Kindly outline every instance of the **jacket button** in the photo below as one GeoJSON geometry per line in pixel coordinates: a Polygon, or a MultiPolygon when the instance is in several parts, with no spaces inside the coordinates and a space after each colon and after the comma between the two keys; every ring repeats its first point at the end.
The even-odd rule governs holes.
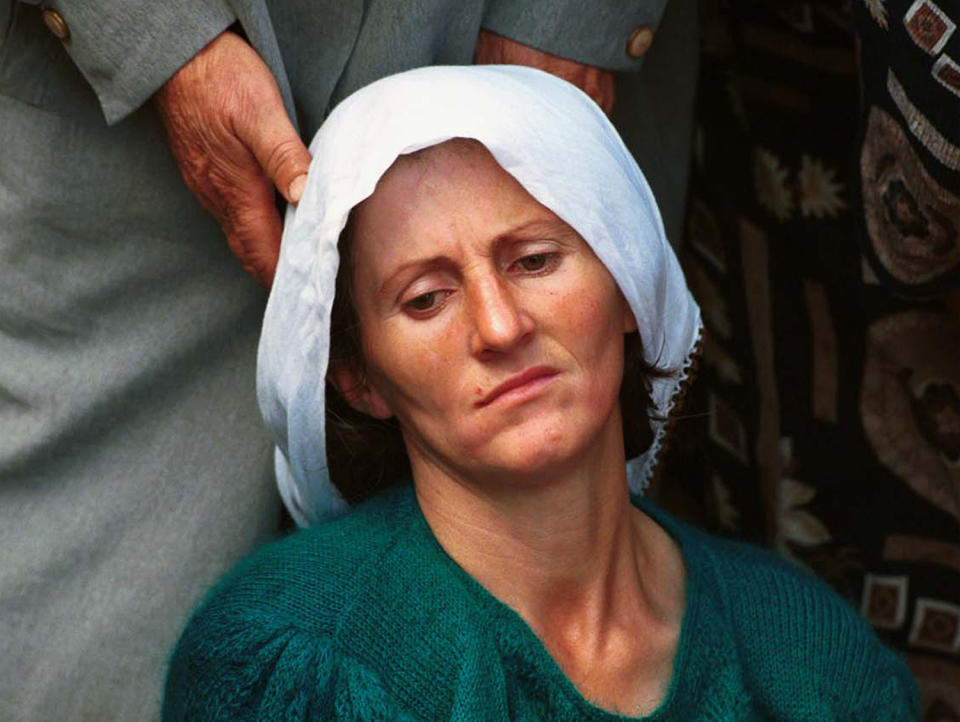
{"type": "Polygon", "coordinates": [[[632,32],[627,43],[626,50],[628,56],[634,59],[638,59],[646,53],[652,43],[654,35],[653,31],[649,26],[645,25],[637,28],[632,32]]]}
{"type": "Polygon", "coordinates": [[[42,11],[43,22],[51,33],[56,37],[62,41],[66,41],[70,36],[69,28],[66,22],[58,12],[51,9],[47,8],[42,11]]]}

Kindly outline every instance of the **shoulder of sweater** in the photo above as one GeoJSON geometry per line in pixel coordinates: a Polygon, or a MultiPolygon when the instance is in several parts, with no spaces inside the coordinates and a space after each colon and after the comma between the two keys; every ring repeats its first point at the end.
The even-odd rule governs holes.
{"type": "Polygon", "coordinates": [[[288,629],[303,632],[310,638],[355,649],[382,645],[387,636],[400,648],[421,634],[434,635],[429,625],[442,624],[459,631],[456,639],[466,641],[483,632],[477,622],[478,601],[451,570],[451,564],[426,530],[410,489],[398,488],[383,493],[334,520],[300,530],[280,540],[265,545],[243,561],[216,586],[194,618],[217,618],[219,624],[228,619],[235,625],[245,625],[256,619],[259,629],[288,629]]]}
{"type": "Polygon", "coordinates": [[[734,635],[744,670],[754,689],[777,690],[779,695],[817,694],[832,698],[835,708],[854,708],[888,695],[892,685],[909,684],[909,673],[903,660],[882,644],[871,627],[851,604],[809,571],[769,550],[744,542],[714,537],[698,530],[692,531],[701,549],[728,626],[734,635]]]}
{"type": "Polygon", "coordinates": [[[492,636],[478,601],[464,586],[423,526],[409,495],[389,491],[337,520],[306,529],[263,547],[224,578],[193,617],[174,654],[169,689],[188,689],[219,684],[230,674],[262,681],[284,669],[281,687],[287,691],[307,685],[318,698],[341,692],[325,688],[331,684],[354,686],[383,697],[384,718],[398,718],[391,710],[431,710],[415,717],[440,718],[454,703],[461,676],[465,674],[494,688],[502,682],[492,636]],[[215,679],[199,682],[184,681],[199,674],[215,679]],[[305,674],[312,682],[296,682],[305,674]]]}
{"type": "Polygon", "coordinates": [[[214,587],[196,616],[215,614],[236,619],[246,617],[272,622],[275,626],[290,626],[320,637],[332,638],[344,615],[356,602],[384,562],[384,558],[401,540],[410,521],[400,493],[389,491],[353,509],[339,518],[296,531],[278,540],[265,544],[243,560],[214,587]]]}
{"type": "Polygon", "coordinates": [[[753,610],[754,614],[741,617],[739,621],[753,621],[761,613],[781,615],[798,624],[821,623],[824,616],[853,626],[856,631],[873,632],[857,611],[825,582],[803,567],[771,550],[747,542],[716,537],[697,530],[701,549],[705,559],[715,574],[715,582],[722,587],[729,611],[753,610]]]}

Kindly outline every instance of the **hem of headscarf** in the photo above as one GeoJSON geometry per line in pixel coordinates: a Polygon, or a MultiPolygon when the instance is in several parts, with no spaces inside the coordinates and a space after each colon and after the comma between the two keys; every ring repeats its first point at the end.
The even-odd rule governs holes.
{"type": "Polygon", "coordinates": [[[682,408],[685,402],[687,393],[697,377],[706,332],[702,320],[698,318],[697,330],[694,343],[687,355],[681,368],[673,380],[665,411],[666,420],[661,424],[657,424],[653,441],[647,453],[650,455],[650,460],[643,470],[639,480],[639,488],[631,491],[639,495],[643,494],[661,471],[664,453],[670,448],[668,436],[672,431],[677,419],[676,415],[682,408]]]}

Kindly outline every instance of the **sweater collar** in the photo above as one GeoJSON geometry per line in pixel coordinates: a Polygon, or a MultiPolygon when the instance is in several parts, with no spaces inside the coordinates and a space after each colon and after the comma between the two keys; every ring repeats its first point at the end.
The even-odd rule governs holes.
{"type": "Polygon", "coordinates": [[[737,689],[741,706],[744,701],[744,684],[739,678],[736,647],[729,625],[725,623],[720,595],[716,594],[716,584],[710,581],[711,571],[702,533],[673,517],[648,500],[638,497],[632,498],[633,504],[658,524],[678,543],[686,566],[685,606],[671,680],[664,700],[654,712],[642,718],[620,716],[597,707],[584,698],[562,671],[533,630],[517,612],[492,594],[462,568],[440,545],[420,509],[411,483],[403,492],[402,506],[411,526],[410,531],[450,573],[452,582],[461,587],[477,606],[477,612],[487,618],[481,623],[496,636],[496,645],[504,664],[512,673],[507,675],[508,683],[525,686],[524,696],[541,699],[549,710],[558,704],[567,709],[571,718],[600,722],[639,720],[646,722],[666,722],[670,720],[713,719],[707,714],[712,707],[729,716],[730,706],[719,700],[737,689]]]}

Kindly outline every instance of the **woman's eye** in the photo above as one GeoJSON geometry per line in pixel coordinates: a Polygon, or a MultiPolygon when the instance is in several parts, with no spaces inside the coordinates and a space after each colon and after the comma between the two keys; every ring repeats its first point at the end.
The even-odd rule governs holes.
{"type": "Polygon", "coordinates": [[[523,269],[529,271],[535,271],[540,270],[545,267],[548,259],[546,254],[534,254],[520,259],[519,262],[523,269]]]}
{"type": "Polygon", "coordinates": [[[404,304],[407,308],[416,311],[428,311],[433,309],[438,303],[438,296],[443,292],[439,291],[432,291],[415,297],[404,304]]]}
{"type": "Polygon", "coordinates": [[[558,260],[558,254],[545,252],[541,253],[531,254],[520,258],[513,263],[522,271],[528,273],[536,273],[548,270],[554,266],[558,260]]]}

